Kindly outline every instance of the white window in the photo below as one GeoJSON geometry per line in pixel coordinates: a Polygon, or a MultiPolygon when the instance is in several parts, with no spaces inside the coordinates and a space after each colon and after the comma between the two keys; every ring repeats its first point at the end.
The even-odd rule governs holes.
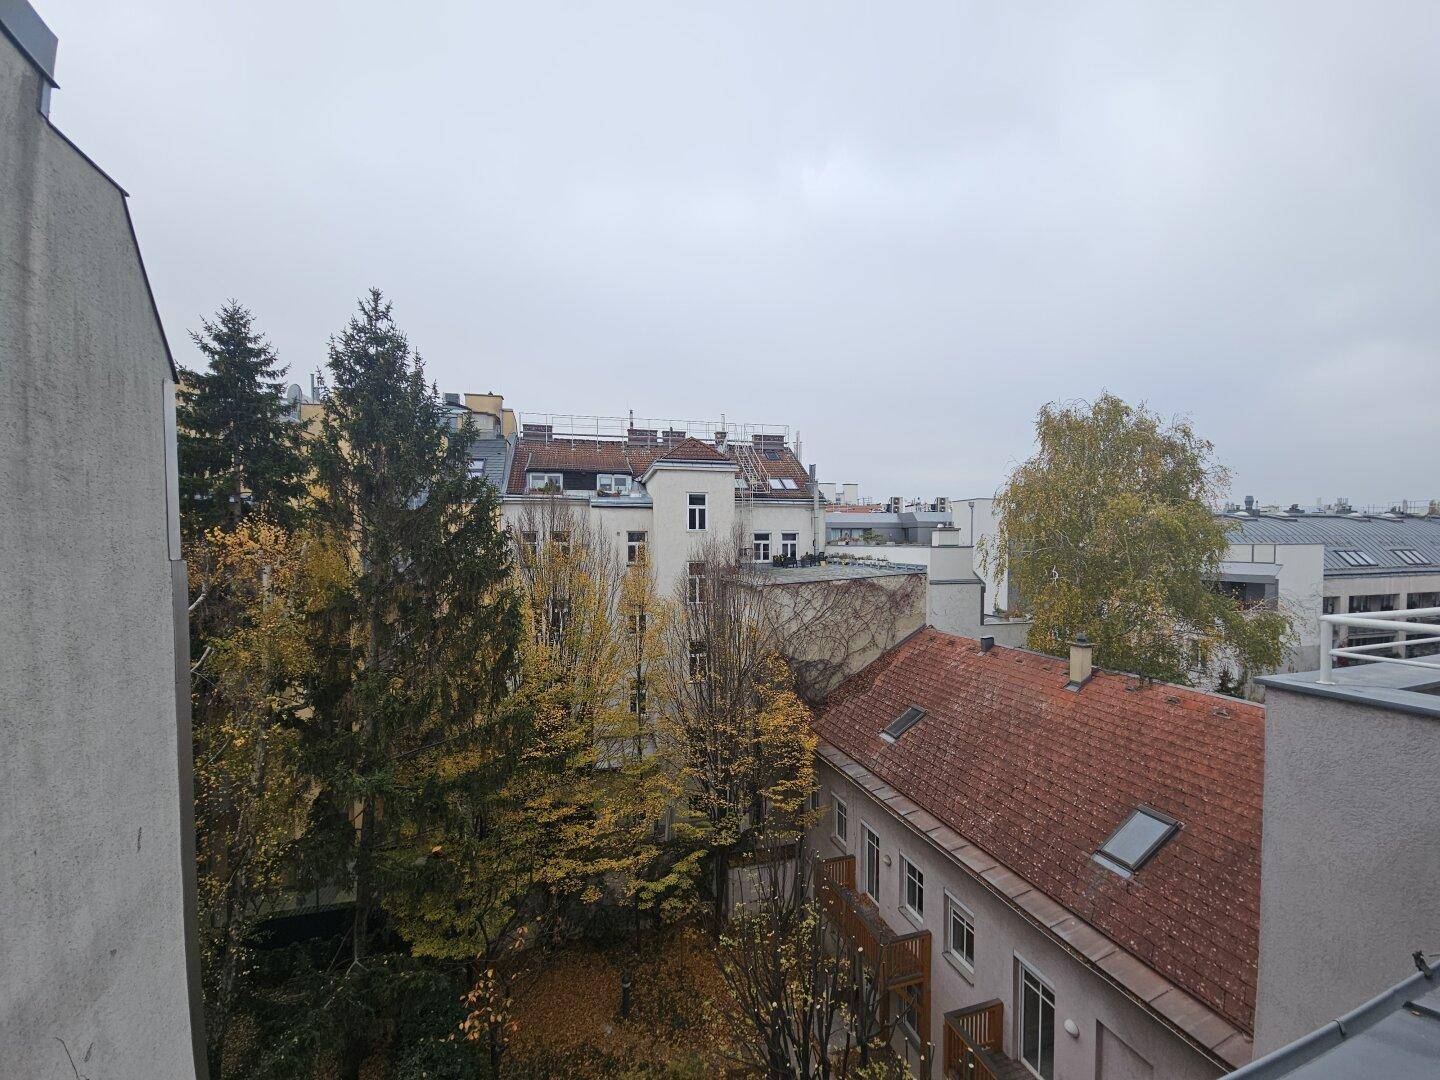
{"type": "Polygon", "coordinates": [[[695,681],[701,680],[705,674],[706,658],[706,652],[704,642],[700,641],[692,641],[689,646],[688,658],[689,674],[691,679],[695,681]]]}
{"type": "Polygon", "coordinates": [[[1055,997],[1052,990],[1039,975],[1022,962],[1020,966],[1021,978],[1020,1031],[1021,1060],[1042,1080],[1054,1080],[1054,1040],[1055,997]]]}
{"type": "Polygon", "coordinates": [[[563,490],[564,479],[562,473],[542,472],[530,472],[526,474],[527,486],[527,491],[533,492],[551,490],[559,492],[563,490]]]}
{"type": "Polygon", "coordinates": [[[798,555],[798,532],[782,532],[780,551],[781,556],[787,559],[795,559],[798,555]]]}
{"type": "Polygon", "coordinates": [[[646,548],[648,534],[644,531],[627,531],[627,565],[633,565],[638,562],[641,554],[646,548]]]}
{"type": "Polygon", "coordinates": [[[821,794],[818,787],[811,791],[809,798],[809,808],[812,813],[817,813],[821,807],[821,794]]]}
{"type": "Polygon", "coordinates": [[[877,834],[867,826],[862,824],[865,854],[865,875],[864,890],[872,899],[879,900],[880,873],[880,842],[877,834]]]}
{"type": "Polygon", "coordinates": [[[755,562],[770,562],[770,532],[758,532],[753,535],[752,557],[755,562]]]}
{"type": "Polygon", "coordinates": [[[947,892],[946,897],[945,951],[954,960],[967,970],[974,970],[975,926],[973,913],[947,892]]]}
{"type": "Polygon", "coordinates": [[[703,531],[707,530],[707,496],[703,493],[688,493],[688,506],[687,529],[692,532],[703,531]]]}
{"type": "Polygon", "coordinates": [[[704,562],[692,562],[688,564],[687,581],[687,599],[690,604],[698,606],[704,602],[704,562]]]}
{"type": "Polygon", "coordinates": [[[848,843],[848,806],[840,799],[834,798],[834,837],[845,847],[848,843]]]}
{"type": "Polygon", "coordinates": [[[783,490],[783,483],[781,479],[772,478],[768,480],[769,487],[773,490],[783,490]]]}
{"type": "Polygon", "coordinates": [[[631,477],[627,474],[597,474],[597,493],[604,495],[629,495],[631,484],[631,477]]]}
{"type": "Polygon", "coordinates": [[[788,478],[784,478],[780,481],[784,490],[798,490],[797,482],[792,479],[788,478]]]}
{"type": "Polygon", "coordinates": [[[924,910],[924,873],[908,859],[902,856],[901,863],[901,879],[903,904],[911,916],[918,920],[923,920],[924,910]]]}

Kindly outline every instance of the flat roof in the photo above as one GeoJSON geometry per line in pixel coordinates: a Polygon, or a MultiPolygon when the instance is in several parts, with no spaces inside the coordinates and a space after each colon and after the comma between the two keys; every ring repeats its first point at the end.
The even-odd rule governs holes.
{"type": "Polygon", "coordinates": [[[806,567],[797,566],[793,567],[758,566],[746,571],[748,578],[762,584],[795,584],[811,582],[917,575],[925,575],[927,571],[923,565],[898,564],[827,562],[819,565],[806,567]]]}
{"type": "Polygon", "coordinates": [[[1275,674],[1257,677],[1256,682],[1269,688],[1433,717],[1440,718],[1440,665],[1432,670],[1381,662],[1331,668],[1331,682],[1321,682],[1320,671],[1275,674]]]}

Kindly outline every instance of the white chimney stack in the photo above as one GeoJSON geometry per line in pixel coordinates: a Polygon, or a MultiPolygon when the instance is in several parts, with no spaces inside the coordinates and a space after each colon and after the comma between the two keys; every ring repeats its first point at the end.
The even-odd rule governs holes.
{"type": "Polygon", "coordinates": [[[1066,688],[1078,690],[1093,676],[1093,647],[1084,635],[1080,635],[1070,644],[1069,659],[1069,682],[1066,688]]]}

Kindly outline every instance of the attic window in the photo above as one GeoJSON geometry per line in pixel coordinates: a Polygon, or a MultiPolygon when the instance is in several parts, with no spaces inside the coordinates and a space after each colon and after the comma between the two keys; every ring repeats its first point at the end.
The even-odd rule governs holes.
{"type": "Polygon", "coordinates": [[[783,480],[776,478],[771,478],[769,481],[769,488],[776,490],[783,490],[783,480]]]}
{"type": "Polygon", "coordinates": [[[1335,554],[1350,567],[1372,567],[1378,565],[1377,560],[1367,552],[1349,549],[1337,549],[1335,554]]]}
{"type": "Polygon", "coordinates": [[[1179,828],[1179,821],[1144,806],[1134,811],[1100,848],[1095,857],[1096,861],[1126,876],[1140,869],[1179,828]]]}
{"type": "Polygon", "coordinates": [[[1430,561],[1419,550],[1408,548],[1401,548],[1399,549],[1392,549],[1397,557],[1403,562],[1410,565],[1427,565],[1430,561]]]}
{"type": "Polygon", "coordinates": [[[797,490],[797,484],[793,479],[787,478],[782,478],[781,481],[782,487],[786,490],[797,490]]]}
{"type": "Polygon", "coordinates": [[[880,734],[880,738],[886,742],[893,743],[925,716],[925,712],[917,707],[911,706],[894,719],[880,734]]]}

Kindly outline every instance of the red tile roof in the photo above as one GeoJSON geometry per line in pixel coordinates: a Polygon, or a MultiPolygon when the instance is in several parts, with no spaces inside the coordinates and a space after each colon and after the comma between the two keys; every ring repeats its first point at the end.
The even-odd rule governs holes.
{"type": "MultiPolygon", "coordinates": [[[[525,474],[529,471],[559,471],[627,473],[639,479],[656,460],[695,462],[734,462],[736,452],[732,443],[723,451],[711,443],[690,436],[674,443],[645,443],[611,439],[529,436],[522,435],[518,441],[507,485],[508,494],[523,494],[526,490],[525,474]]],[[[808,472],[787,446],[756,446],[752,460],[758,467],[767,483],[748,490],[757,499],[808,499],[810,490],[808,472]],[[768,483],[770,478],[794,480],[796,488],[792,490],[773,490],[768,483]]]]}
{"type": "Polygon", "coordinates": [[[995,647],[982,655],[976,642],[925,628],[841,685],[815,723],[821,737],[1169,981],[1245,1032],[1252,1032],[1258,952],[1263,710],[1253,704],[1161,684],[1140,686],[1133,677],[1099,672],[1077,692],[1066,690],[1067,665],[1027,650],[995,647]],[[1132,811],[1143,804],[1180,820],[1181,828],[1129,881],[1095,863],[1091,857],[1132,811]],[[892,746],[876,737],[899,713],[914,704],[927,714],[892,746]]]}

